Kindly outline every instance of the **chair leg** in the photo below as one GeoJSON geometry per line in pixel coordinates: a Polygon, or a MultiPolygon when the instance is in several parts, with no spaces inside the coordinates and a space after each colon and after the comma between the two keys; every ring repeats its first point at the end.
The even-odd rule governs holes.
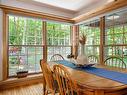
{"type": "Polygon", "coordinates": [[[46,87],[43,87],[43,92],[44,94],[42,95],[46,95],[46,87]]]}
{"type": "Polygon", "coordinates": [[[48,90],[46,90],[45,95],[48,95],[48,90]]]}
{"type": "Polygon", "coordinates": [[[43,92],[44,94],[43,95],[47,94],[46,93],[46,82],[44,78],[43,79],[43,92]]]}
{"type": "Polygon", "coordinates": [[[55,95],[55,91],[54,92],[53,90],[52,95],[55,95]]]}

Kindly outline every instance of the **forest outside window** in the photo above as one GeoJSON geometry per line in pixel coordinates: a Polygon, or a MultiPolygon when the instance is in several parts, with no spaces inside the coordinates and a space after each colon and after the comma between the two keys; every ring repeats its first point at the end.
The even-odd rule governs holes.
{"type": "Polygon", "coordinates": [[[47,38],[48,52],[47,50],[48,54],[48,60],[50,60],[51,56],[55,54],[60,54],[66,59],[68,54],[72,53],[71,52],[70,40],[71,32],[71,28],[69,27],[72,27],[68,24],[65,24],[53,22],[47,22],[47,38]]]}
{"type": "MultiPolygon", "coordinates": [[[[9,76],[15,76],[17,71],[18,70],[22,69],[26,69],[31,73],[36,73],[40,72],[39,60],[43,58],[43,38],[47,35],[46,39],[47,43],[45,45],[47,49],[47,56],[46,54],[48,62],[53,54],[61,54],[66,60],[67,56],[67,55],[71,53],[71,32],[71,26],[72,25],[58,22],[51,22],[47,21],[46,23],[47,23],[45,27],[46,31],[46,35],[43,35],[43,21],[40,19],[28,17],[24,17],[13,15],[8,15],[9,19],[9,24],[8,22],[9,27],[8,32],[8,64],[8,68],[9,76]]],[[[86,49],[86,53],[89,57],[89,55],[94,55],[98,57],[98,59],[100,59],[99,57],[106,59],[112,56],[116,56],[120,58],[127,64],[127,22],[127,11],[124,10],[119,12],[108,15],[105,16],[105,27],[104,36],[103,34],[100,38],[100,29],[103,27],[100,27],[100,19],[93,20],[79,25],[79,34],[80,36],[83,31],[87,36],[86,49]],[[104,38],[104,41],[103,48],[100,49],[100,40],[101,39],[104,38]],[[101,53],[103,50],[104,56],[100,56],[99,56],[100,52],[101,49],[101,53]]]]}
{"type": "Polygon", "coordinates": [[[19,70],[28,70],[29,73],[35,73],[40,72],[40,69],[39,62],[42,57],[43,53],[42,33],[42,21],[41,19],[25,17],[17,16],[13,15],[9,15],[9,20],[8,39],[8,64],[9,68],[8,73],[9,71],[9,76],[15,76],[18,69],[19,70]]]}
{"type": "Polygon", "coordinates": [[[86,53],[89,57],[89,55],[94,55],[98,57],[99,60],[99,54],[100,48],[99,50],[100,44],[100,23],[99,19],[98,19],[84,23],[79,26],[79,36],[83,33],[87,35],[86,47],[85,45],[86,49],[86,53]]]}
{"type": "Polygon", "coordinates": [[[115,56],[121,58],[127,65],[127,10],[123,10],[125,11],[122,11],[108,15],[106,15],[105,20],[106,20],[105,23],[106,27],[105,25],[106,28],[105,29],[105,50],[104,48],[105,59],[112,56],[115,56]]]}

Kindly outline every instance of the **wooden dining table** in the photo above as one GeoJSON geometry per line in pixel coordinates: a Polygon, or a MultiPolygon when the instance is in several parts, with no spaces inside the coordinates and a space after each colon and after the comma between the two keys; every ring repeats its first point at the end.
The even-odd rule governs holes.
{"type": "MultiPolygon", "coordinates": [[[[99,76],[83,71],[70,68],[70,67],[65,66],[70,73],[71,74],[71,78],[77,82],[79,89],[81,89],[81,95],[127,95],[127,85],[113,80],[109,79],[99,76]]],[[[114,68],[110,68],[106,66],[100,65],[96,65],[97,68],[103,68],[109,70],[117,71],[121,72],[125,72],[123,73],[127,72],[127,70],[125,69],[114,68]]],[[[47,62],[52,69],[54,67],[52,66],[58,63],[54,62],[47,62]]]]}

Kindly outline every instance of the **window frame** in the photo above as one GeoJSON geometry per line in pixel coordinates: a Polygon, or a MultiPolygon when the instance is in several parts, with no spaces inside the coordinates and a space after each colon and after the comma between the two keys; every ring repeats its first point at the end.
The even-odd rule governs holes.
{"type": "MultiPolygon", "coordinates": [[[[98,32],[100,34],[98,36],[93,35],[92,37],[96,37],[96,40],[98,40],[99,39],[98,43],[96,43],[94,42],[94,43],[90,44],[87,43],[87,41],[86,41],[85,48],[89,49],[88,48],[92,48],[95,47],[99,49],[99,53],[96,56],[98,56],[99,60],[100,60],[100,57],[102,57],[100,56],[100,45],[101,45],[101,42],[100,42],[101,36],[100,35],[101,35],[101,29],[100,28],[101,21],[100,18],[98,18],[88,21],[82,24],[80,24],[80,26],[79,26],[79,37],[82,32],[85,33],[87,35],[87,32],[91,32],[91,29],[93,31],[93,34],[95,34],[95,32],[97,29],[99,29],[98,32]],[[95,23],[98,22],[97,24],[95,23]],[[98,25],[96,26],[96,25],[98,25]],[[97,27],[97,26],[99,26],[97,27]],[[85,28],[84,28],[85,27],[85,28]],[[85,32],[84,31],[85,31],[85,32]]],[[[89,54],[86,55],[89,56],[89,54]]],[[[90,55],[93,55],[93,54],[90,54],[90,55]]],[[[86,36],[89,37],[89,36],[86,36]]],[[[80,44],[79,47],[80,47],[80,44]]],[[[89,34],[89,33],[88,33],[89,34]]],[[[86,52],[87,53],[87,52],[86,52]]]]}
{"type": "MultiPolygon", "coordinates": [[[[9,28],[9,18],[8,14],[10,13],[3,11],[3,56],[7,56],[8,57],[3,57],[2,62],[4,63],[3,66],[3,80],[5,80],[9,78],[16,77],[14,76],[9,76],[9,59],[8,61],[9,54],[8,49],[9,51],[9,39],[8,41],[9,37],[9,30],[8,32],[9,28]]],[[[45,39],[44,41],[45,38],[43,30],[44,32],[45,30],[44,26],[45,28],[45,21],[42,20],[42,34],[43,38],[42,36],[43,41],[42,39],[42,45],[39,46],[42,46],[43,50],[42,53],[43,53],[42,57],[43,56],[42,58],[44,58],[45,52],[47,51],[44,50],[45,46],[45,39]]],[[[31,19],[31,17],[35,18],[39,18],[37,17],[26,15],[24,15],[26,16],[22,15],[25,17],[30,17],[31,19]]],[[[42,72],[39,72],[35,73],[28,73],[28,75],[35,74],[39,74],[42,72]]],[[[18,14],[15,14],[13,15],[22,16],[18,14]]],[[[25,46],[30,46],[28,45],[22,45],[25,46]]]]}
{"type": "MultiPolygon", "coordinates": [[[[69,45],[50,45],[48,44],[48,40],[47,40],[47,45],[46,46],[47,46],[47,52],[48,52],[48,48],[52,47],[51,48],[56,48],[56,47],[65,47],[66,48],[66,47],[70,47],[70,49],[71,51],[70,51],[70,54],[72,52],[72,39],[71,39],[72,38],[72,33],[73,31],[72,31],[72,25],[69,24],[71,26],[69,27],[70,35],[69,35],[70,37],[69,37],[69,45]]],[[[47,22],[47,24],[49,23],[60,24],[56,22],[47,22]]],[[[46,28],[47,28],[47,32],[48,32],[48,30],[50,30],[50,29],[48,29],[48,24],[46,28]]],[[[47,60],[48,60],[48,53],[47,53],[47,60]]],[[[47,36],[48,36],[48,33],[47,33],[47,36]]],[[[65,29],[65,30],[67,30],[65,29]]],[[[62,23],[61,23],[62,24],[62,23]]],[[[57,30],[57,29],[56,29],[57,30]]],[[[63,29],[62,29],[63,30],[63,29]]],[[[47,38],[48,39],[48,38],[47,38]]],[[[66,58],[65,59],[66,59],[66,58]]]]}
{"type": "MultiPolygon", "coordinates": [[[[8,62],[9,64],[8,58],[9,54],[8,56],[8,50],[9,46],[8,42],[9,44],[8,39],[8,37],[9,33],[8,35],[9,25],[9,18],[8,14],[11,14],[9,12],[3,11],[3,56],[7,56],[8,57],[3,57],[2,62],[4,63],[3,66],[3,73],[4,71],[3,76],[3,80],[5,80],[9,78],[16,77],[14,76],[9,77],[9,65],[8,62]]],[[[43,20],[42,23],[43,23],[42,26],[42,30],[43,36],[42,34],[43,38],[42,36],[43,40],[43,46],[42,44],[43,50],[43,59],[47,61],[47,46],[48,48],[47,41],[47,29],[46,24],[47,26],[47,21],[43,20]]],[[[27,17],[39,18],[40,20],[40,17],[36,16],[37,17],[26,14],[26,15],[17,14],[19,13],[14,13],[14,15],[17,15],[27,17]]],[[[72,40],[70,36],[70,45],[71,51],[72,53],[72,44],[71,42],[72,40]]],[[[72,28],[71,30],[72,24],[70,27],[70,35],[71,37],[72,36],[72,28]]],[[[40,74],[41,72],[37,73],[30,73],[27,75],[36,74],[40,74]]]]}

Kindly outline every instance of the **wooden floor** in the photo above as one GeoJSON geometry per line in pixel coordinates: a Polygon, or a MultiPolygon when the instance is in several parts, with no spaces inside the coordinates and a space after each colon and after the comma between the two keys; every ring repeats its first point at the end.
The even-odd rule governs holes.
{"type": "Polygon", "coordinates": [[[0,90],[0,95],[43,95],[43,84],[35,84],[33,85],[23,86],[9,89],[1,91],[0,90]]]}

